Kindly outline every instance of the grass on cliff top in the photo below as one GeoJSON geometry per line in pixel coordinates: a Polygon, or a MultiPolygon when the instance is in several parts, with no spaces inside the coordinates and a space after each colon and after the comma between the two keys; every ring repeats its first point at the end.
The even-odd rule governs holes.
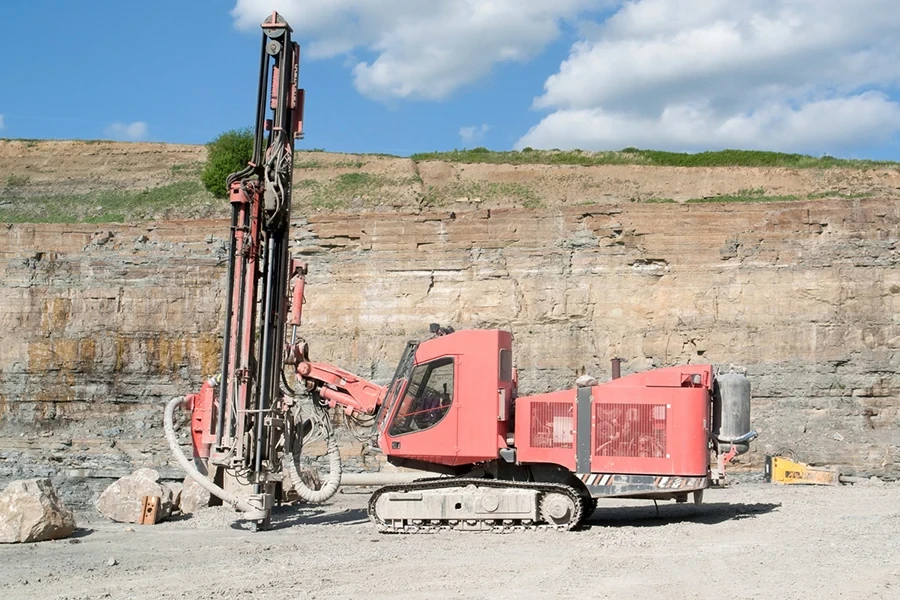
{"type": "Polygon", "coordinates": [[[164,186],[142,190],[107,190],[74,195],[18,196],[7,191],[0,206],[0,222],[13,223],[80,223],[134,222],[152,219],[174,219],[212,216],[223,202],[214,200],[198,181],[183,181],[164,186]]]}
{"type": "Polygon", "coordinates": [[[425,191],[422,205],[429,207],[443,207],[460,200],[475,205],[483,201],[502,200],[513,200],[525,208],[540,208],[544,206],[544,202],[537,192],[526,185],[518,183],[470,181],[457,181],[441,187],[429,186],[425,191]]]}
{"type": "Polygon", "coordinates": [[[394,178],[376,174],[361,172],[342,173],[331,180],[321,181],[313,179],[295,179],[293,201],[293,206],[308,206],[316,209],[335,210],[357,207],[373,207],[391,201],[398,188],[422,182],[417,176],[408,178],[394,178]]]}
{"type": "Polygon", "coordinates": [[[437,160],[460,163],[577,165],[585,166],[608,165],[640,165],[682,167],[777,167],[800,168],[852,168],[863,169],[885,167],[900,168],[900,162],[833,158],[829,156],[817,157],[806,155],[764,151],[736,150],[711,151],[696,153],[683,153],[627,148],[621,151],[595,152],[576,150],[569,151],[524,149],[520,151],[491,151],[485,148],[413,154],[411,158],[415,161],[437,160]]]}
{"type": "MultiPolygon", "coordinates": [[[[764,188],[739,189],[735,194],[730,194],[688,199],[685,203],[714,203],[725,202],[744,203],[767,202],[786,202],[832,198],[837,199],[859,199],[873,196],[873,192],[847,193],[835,191],[812,193],[805,195],[768,195],[764,188]]],[[[653,200],[660,203],[668,200],[668,199],[653,200]]]]}

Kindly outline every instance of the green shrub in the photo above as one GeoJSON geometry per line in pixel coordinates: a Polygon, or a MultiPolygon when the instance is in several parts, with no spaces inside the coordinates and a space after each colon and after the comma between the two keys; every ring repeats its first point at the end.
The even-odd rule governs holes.
{"type": "Polygon", "coordinates": [[[208,155],[206,164],[201,175],[201,179],[205,188],[216,197],[222,198],[227,197],[226,180],[229,175],[244,168],[252,157],[254,140],[253,130],[247,128],[225,131],[207,144],[208,155]]]}
{"type": "Polygon", "coordinates": [[[371,174],[358,172],[346,173],[342,174],[337,177],[339,187],[359,187],[371,183],[375,178],[371,174]]]}

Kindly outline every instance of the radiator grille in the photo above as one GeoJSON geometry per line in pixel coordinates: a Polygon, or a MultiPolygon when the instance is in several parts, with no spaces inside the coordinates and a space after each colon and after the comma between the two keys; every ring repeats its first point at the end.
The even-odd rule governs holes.
{"type": "Polygon", "coordinates": [[[574,416],[573,403],[569,402],[536,402],[531,405],[531,420],[530,445],[534,448],[546,448],[573,449],[574,416]]]}
{"type": "Polygon", "coordinates": [[[599,403],[594,406],[595,433],[594,448],[594,456],[646,458],[665,458],[667,453],[666,440],[666,405],[624,403],[620,404],[608,403],[599,403]]]}

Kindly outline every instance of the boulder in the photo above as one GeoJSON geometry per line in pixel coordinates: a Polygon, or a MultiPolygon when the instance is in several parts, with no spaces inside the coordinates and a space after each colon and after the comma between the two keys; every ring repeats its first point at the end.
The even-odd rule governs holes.
{"type": "Polygon", "coordinates": [[[578,388],[587,387],[591,387],[599,385],[599,383],[597,379],[589,375],[583,375],[578,377],[576,381],[576,385],[578,388]]]}
{"type": "Polygon", "coordinates": [[[210,502],[210,493],[196,482],[193,478],[187,477],[184,481],[180,498],[180,509],[183,514],[188,514],[209,506],[210,502]]]}
{"type": "Polygon", "coordinates": [[[173,490],[167,485],[159,483],[159,475],[157,471],[149,468],[142,468],[129,475],[121,478],[106,488],[95,503],[96,508],[101,514],[114,521],[126,523],[139,523],[142,514],[144,496],[156,496],[160,497],[157,520],[162,520],[170,516],[173,508],[173,490]]]}
{"type": "Polygon", "coordinates": [[[73,513],[62,503],[49,479],[40,479],[20,480],[11,482],[0,495],[0,543],[34,542],[64,538],[70,536],[76,528],[73,513]]]}

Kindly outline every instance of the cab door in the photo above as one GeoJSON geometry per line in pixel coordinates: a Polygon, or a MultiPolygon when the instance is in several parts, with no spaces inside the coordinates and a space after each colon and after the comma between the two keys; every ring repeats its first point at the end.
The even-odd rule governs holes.
{"type": "Polygon", "coordinates": [[[410,374],[407,386],[387,428],[386,435],[387,447],[383,448],[388,455],[444,465],[455,465],[459,451],[457,442],[458,432],[458,394],[459,355],[445,355],[427,361],[415,366],[410,374]]]}

